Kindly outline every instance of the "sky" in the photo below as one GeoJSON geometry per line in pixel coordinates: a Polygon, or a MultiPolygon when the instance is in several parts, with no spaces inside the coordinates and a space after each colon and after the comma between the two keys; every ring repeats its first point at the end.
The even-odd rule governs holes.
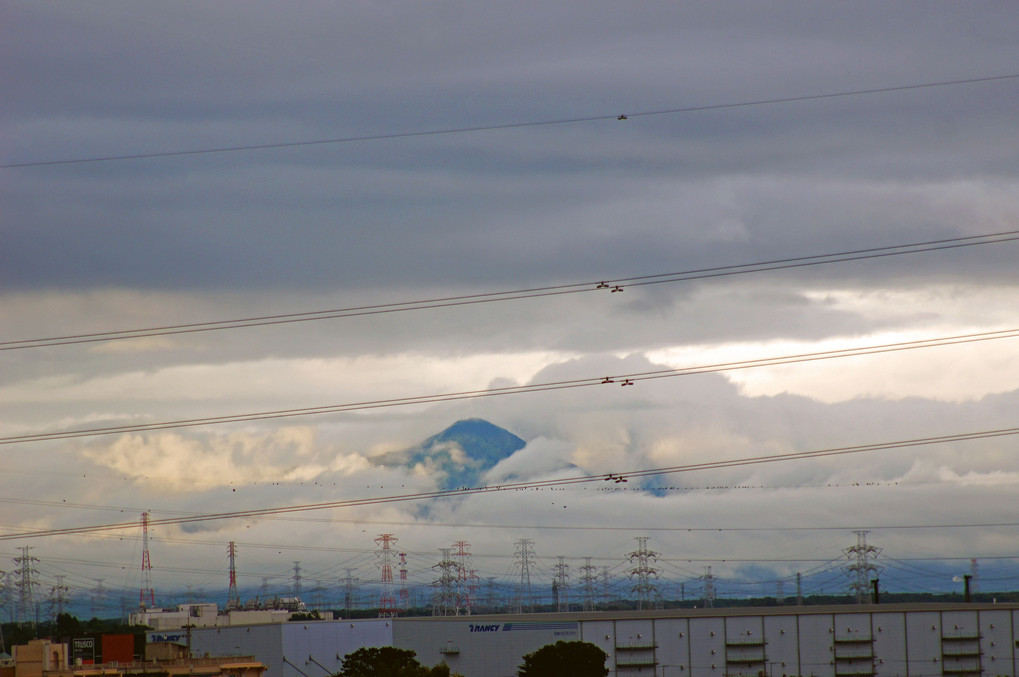
{"type": "MultiPolygon", "coordinates": [[[[435,472],[374,466],[370,457],[411,446],[464,418],[483,418],[523,438],[528,445],[485,477],[487,484],[583,477],[1015,428],[1019,394],[1019,358],[1012,338],[648,380],[314,415],[26,442],[13,437],[590,379],[1017,329],[1019,241],[744,274],[597,290],[598,282],[1019,231],[1019,49],[1015,3],[613,2],[384,2],[42,3],[1,0],[0,145],[0,571],[18,572],[17,556],[33,556],[37,599],[63,584],[72,596],[138,601],[141,582],[141,528],[13,538],[24,533],[180,517],[310,505],[446,489],[435,472]],[[27,347],[25,340],[409,302],[584,283],[583,292],[243,328],[27,347]]],[[[587,556],[624,590],[640,537],[659,557],[662,593],[695,592],[707,566],[732,595],[791,593],[796,572],[815,572],[807,592],[844,591],[840,568],[860,529],[881,552],[888,589],[912,592],[958,588],[952,577],[978,567],[983,590],[1014,588],[1019,568],[1014,500],[1019,477],[1015,435],[997,437],[661,475],[653,493],[606,482],[152,526],[149,543],[156,602],[179,599],[183,589],[225,602],[230,541],[234,541],[241,587],[277,593],[293,586],[294,571],[335,597],[344,577],[379,581],[378,534],[393,533],[413,583],[430,585],[442,548],[467,540],[480,577],[513,581],[516,543],[534,541],[536,588],[547,594],[560,555],[576,581],[587,556]]]]}

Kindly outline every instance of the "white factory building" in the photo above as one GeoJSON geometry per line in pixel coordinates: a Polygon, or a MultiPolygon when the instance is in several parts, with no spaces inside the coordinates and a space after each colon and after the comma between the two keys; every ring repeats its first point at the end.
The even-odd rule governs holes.
{"type": "MultiPolygon", "coordinates": [[[[514,677],[523,655],[560,640],[592,642],[606,652],[611,676],[685,677],[1019,677],[1019,604],[889,604],[885,605],[793,606],[666,610],[315,621],[194,628],[188,634],[194,655],[251,655],[268,666],[266,677],[325,677],[340,670],[342,656],[363,646],[394,646],[415,651],[420,662],[430,666],[445,661],[454,672],[470,677],[514,677]]],[[[168,639],[167,633],[153,632],[153,639],[168,639]]],[[[182,632],[173,641],[186,641],[182,632]]]]}

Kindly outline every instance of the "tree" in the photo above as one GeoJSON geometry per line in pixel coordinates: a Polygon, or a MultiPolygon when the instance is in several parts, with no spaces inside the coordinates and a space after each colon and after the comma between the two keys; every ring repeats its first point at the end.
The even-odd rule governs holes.
{"type": "Polygon", "coordinates": [[[67,613],[59,613],[56,619],[55,630],[58,637],[63,638],[70,637],[82,633],[82,624],[77,618],[67,613]]]}
{"type": "Polygon", "coordinates": [[[432,668],[424,667],[417,661],[415,651],[390,647],[363,647],[344,656],[341,670],[334,677],[454,677],[443,662],[432,668]]]}
{"type": "Polygon", "coordinates": [[[523,657],[524,662],[518,669],[518,677],[605,677],[610,670],[604,665],[608,655],[595,645],[587,642],[577,641],[559,641],[554,644],[545,646],[523,657]]]}

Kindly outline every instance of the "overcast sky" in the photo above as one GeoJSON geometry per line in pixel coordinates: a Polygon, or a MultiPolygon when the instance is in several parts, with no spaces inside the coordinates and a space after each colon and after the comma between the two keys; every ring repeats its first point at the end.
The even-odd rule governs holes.
{"type": "MultiPolygon", "coordinates": [[[[45,3],[1,1],[3,95],[0,108],[0,342],[350,307],[625,278],[1019,230],[1019,77],[1018,9],[1014,3],[613,2],[386,2],[45,3]]],[[[1019,241],[968,248],[589,293],[252,328],[0,351],[0,437],[330,405],[697,366],[1017,328],[1019,241]]],[[[465,417],[484,417],[529,444],[486,478],[492,483],[638,470],[1016,427],[1019,377],[1015,338],[984,342],[533,394],[2,446],[0,530],[6,534],[135,520],[309,504],[445,488],[439,476],[374,467],[368,457],[414,444],[465,417]]],[[[440,548],[466,539],[481,577],[513,577],[514,540],[532,538],[545,578],[559,554],[577,571],[586,556],[624,578],[636,536],[648,536],[668,579],[693,579],[708,565],[718,577],[770,585],[839,558],[860,529],[893,560],[889,584],[908,591],[951,586],[930,571],[1019,556],[1013,523],[1019,471],[1015,436],[665,476],[656,494],[594,486],[316,511],[285,519],[234,519],[152,529],[155,592],[191,587],[225,599],[227,542],[236,541],[242,585],[285,587],[297,560],[306,579],[333,586],[351,569],[363,582],[377,578],[374,536],[393,533],[417,583],[431,583],[440,548]]],[[[138,596],[141,545],[137,530],[3,541],[0,571],[30,545],[45,596],[59,574],[76,593],[102,585],[138,596]]]]}

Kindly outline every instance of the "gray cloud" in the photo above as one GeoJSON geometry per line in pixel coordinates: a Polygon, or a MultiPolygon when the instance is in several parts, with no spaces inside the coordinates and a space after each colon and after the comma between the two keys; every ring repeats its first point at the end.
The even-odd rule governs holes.
{"type": "MultiPolygon", "coordinates": [[[[1018,218],[1014,80],[659,115],[639,113],[1012,74],[1018,61],[1013,5],[851,3],[587,3],[361,3],[151,5],[103,0],[86,5],[13,2],[5,8],[2,164],[207,149],[609,116],[597,121],[215,154],[0,169],[0,341],[354,306],[702,268],[1016,229],[1018,218]]],[[[270,410],[458,391],[734,359],[1012,327],[1017,297],[1014,242],[954,251],[566,297],[113,343],[0,352],[0,435],[270,410]]],[[[492,474],[608,472],[1011,426],[1016,403],[1014,350],[1000,342],[774,370],[666,379],[634,387],[562,391],[119,438],[15,446],[4,471],[5,531],[133,519],[143,509],[169,514],[315,502],[433,488],[436,477],[368,466],[365,457],[410,446],[462,417],[482,416],[526,438],[528,447],[492,474]],[[201,467],[207,480],[189,485],[189,472],[201,467]]],[[[431,504],[331,511],[303,520],[232,520],[158,533],[156,561],[185,568],[221,570],[222,540],[246,542],[250,576],[284,577],[297,558],[322,578],[339,578],[348,564],[374,576],[373,531],[396,530],[426,579],[437,547],[469,536],[492,575],[505,575],[514,537],[534,537],[543,555],[623,557],[637,532],[611,532],[597,553],[585,531],[526,531],[531,526],[786,526],[1007,521],[1018,470],[1006,441],[992,441],[667,477],[664,495],[601,490],[477,496],[431,504]],[[431,525],[479,522],[514,526],[474,529],[431,525]],[[326,556],[300,550],[309,543],[337,544],[326,556]]],[[[677,557],[836,556],[847,534],[655,533],[652,546],[677,557]]],[[[137,539],[39,539],[39,555],[101,561],[115,551],[120,569],[75,571],[75,586],[102,576],[132,590],[137,539]]],[[[904,531],[885,541],[903,557],[950,546],[960,556],[1014,553],[1000,530],[904,531]]]]}

